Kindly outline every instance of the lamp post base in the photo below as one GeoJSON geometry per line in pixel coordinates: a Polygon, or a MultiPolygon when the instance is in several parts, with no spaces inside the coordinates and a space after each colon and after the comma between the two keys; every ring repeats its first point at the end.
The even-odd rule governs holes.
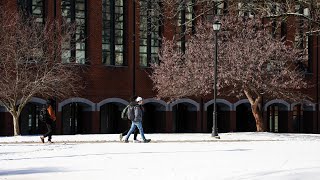
{"type": "Polygon", "coordinates": [[[220,139],[220,136],[218,135],[211,135],[211,137],[213,137],[217,139],[220,139]]]}

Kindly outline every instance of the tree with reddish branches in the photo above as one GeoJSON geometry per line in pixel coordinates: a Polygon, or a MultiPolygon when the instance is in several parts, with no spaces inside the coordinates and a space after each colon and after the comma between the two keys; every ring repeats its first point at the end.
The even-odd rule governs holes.
{"type": "Polygon", "coordinates": [[[22,110],[31,98],[35,96],[46,98],[51,97],[62,98],[78,94],[85,87],[82,83],[82,78],[81,73],[83,69],[78,64],[73,62],[64,64],[61,60],[61,54],[63,53],[62,42],[68,42],[75,33],[74,25],[55,21],[48,20],[45,24],[39,23],[32,17],[16,11],[9,11],[5,8],[1,8],[0,15],[0,105],[6,108],[13,118],[14,135],[20,135],[19,124],[19,118],[22,110]]]}
{"type": "MultiPolygon", "coordinates": [[[[250,102],[256,122],[257,131],[266,131],[266,126],[263,122],[262,115],[262,108],[261,104],[262,96],[270,98],[281,98],[299,101],[307,98],[307,95],[303,93],[303,89],[307,87],[307,83],[304,76],[304,70],[298,67],[299,63],[303,63],[307,60],[303,50],[294,48],[287,42],[283,42],[279,39],[274,39],[267,26],[258,19],[254,19],[235,16],[225,16],[220,19],[223,25],[222,31],[219,33],[218,70],[217,78],[218,95],[243,97],[245,96],[250,102]]],[[[192,36],[187,42],[187,46],[184,53],[177,47],[175,40],[164,40],[159,54],[160,63],[152,66],[154,72],[150,76],[154,84],[154,89],[157,91],[160,98],[169,98],[174,99],[189,96],[204,96],[213,92],[213,80],[214,74],[213,70],[214,48],[214,38],[211,24],[199,23],[196,29],[197,33],[192,36]]]]}

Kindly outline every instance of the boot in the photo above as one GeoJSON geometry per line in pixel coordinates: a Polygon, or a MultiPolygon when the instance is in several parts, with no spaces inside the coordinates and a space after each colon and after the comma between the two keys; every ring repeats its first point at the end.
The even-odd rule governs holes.
{"type": "Polygon", "coordinates": [[[42,143],[44,143],[44,137],[42,135],[40,138],[42,143]]]}
{"type": "Polygon", "coordinates": [[[124,134],[120,133],[119,136],[120,141],[122,141],[123,135],[124,134]]]}

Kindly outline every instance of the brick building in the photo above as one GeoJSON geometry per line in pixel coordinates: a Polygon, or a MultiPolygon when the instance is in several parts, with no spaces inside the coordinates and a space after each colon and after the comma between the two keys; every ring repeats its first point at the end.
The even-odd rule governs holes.
{"type": "MultiPolygon", "coordinates": [[[[88,67],[89,71],[86,75],[87,88],[81,97],[72,97],[56,101],[57,120],[58,118],[56,134],[119,133],[129,127],[127,122],[120,119],[121,110],[128,104],[128,100],[131,95],[136,94],[143,97],[146,111],[144,115],[144,126],[146,133],[181,133],[210,132],[212,128],[213,96],[192,99],[187,97],[170,103],[154,98],[156,94],[152,89],[152,82],[147,75],[151,72],[149,65],[157,60],[157,52],[161,44],[159,36],[172,37],[172,29],[176,28],[165,24],[160,28],[155,29],[148,26],[152,23],[159,23],[151,18],[146,18],[152,16],[146,12],[141,10],[140,6],[151,6],[143,1],[139,3],[123,0],[5,0],[1,1],[10,3],[10,8],[23,8],[38,19],[40,23],[50,19],[65,17],[69,21],[78,23],[74,44],[75,49],[66,50],[61,59],[67,62],[71,57],[75,57],[78,63],[88,67]],[[147,32],[143,29],[152,29],[147,32]]],[[[304,104],[288,102],[281,99],[276,99],[264,102],[264,111],[263,116],[270,132],[320,133],[319,106],[319,85],[318,81],[319,71],[319,38],[315,34],[308,36],[307,43],[310,55],[307,67],[308,77],[316,86],[309,90],[315,101],[304,104]]],[[[217,101],[218,113],[218,126],[219,132],[255,131],[255,121],[252,115],[250,103],[247,99],[237,99],[233,97],[225,98],[218,97],[217,101]]],[[[22,112],[20,119],[21,135],[42,133],[45,129],[45,125],[38,121],[39,110],[45,100],[34,96],[22,112]]],[[[13,130],[12,116],[0,105],[0,135],[13,135],[13,130]]],[[[178,20],[182,23],[193,17],[195,10],[189,7],[182,11],[178,20]]],[[[281,35],[286,34],[287,38],[294,39],[297,33],[281,28],[281,35]]],[[[178,31],[184,31],[189,28],[191,29],[195,26],[191,23],[181,27],[178,31]]],[[[184,38],[181,38],[180,45],[183,50],[185,45],[184,38]]],[[[225,10],[228,5],[224,3],[218,7],[225,10]]],[[[213,13],[220,13],[218,9],[213,13]]]]}

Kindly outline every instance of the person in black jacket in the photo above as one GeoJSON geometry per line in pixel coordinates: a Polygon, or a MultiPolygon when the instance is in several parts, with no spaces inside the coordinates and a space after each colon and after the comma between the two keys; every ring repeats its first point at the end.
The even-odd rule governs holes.
{"type": "Polygon", "coordinates": [[[141,97],[137,97],[135,101],[136,101],[136,105],[135,103],[133,107],[132,107],[134,111],[134,116],[131,120],[131,127],[128,133],[127,134],[124,142],[126,143],[130,142],[128,140],[132,132],[133,134],[134,130],[138,128],[141,136],[143,140],[144,143],[147,143],[151,141],[151,139],[147,139],[145,138],[143,129],[142,125],[143,111],[144,111],[142,106],[143,102],[143,98],[141,97]]]}
{"type": "MultiPolygon", "coordinates": [[[[138,103],[135,102],[135,101],[137,97],[138,96],[133,96],[130,98],[130,102],[129,105],[133,106],[138,103]]],[[[123,138],[123,136],[124,136],[129,132],[130,128],[125,131],[119,134],[119,138],[121,142],[123,138]]],[[[137,129],[135,129],[134,134],[134,141],[137,141],[137,136],[139,132],[139,130],[137,129]]],[[[129,121],[131,125],[131,120],[129,120],[129,121]]]]}
{"type": "Polygon", "coordinates": [[[54,101],[52,99],[48,99],[46,105],[47,111],[48,113],[48,117],[46,117],[47,119],[45,121],[47,128],[47,133],[40,137],[42,143],[44,143],[44,140],[47,136],[48,138],[48,142],[51,143],[52,143],[51,138],[52,140],[52,134],[54,133],[56,121],[56,116],[54,110],[53,111],[54,101]]]}

